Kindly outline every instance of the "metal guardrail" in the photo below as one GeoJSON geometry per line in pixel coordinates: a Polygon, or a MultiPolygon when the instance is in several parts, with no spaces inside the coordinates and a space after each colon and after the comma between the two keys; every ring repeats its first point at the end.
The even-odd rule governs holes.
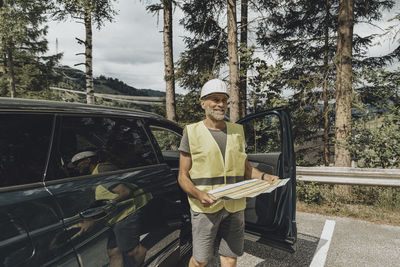
{"type": "MultiPolygon", "coordinates": [[[[158,97],[138,96],[120,95],[108,94],[104,94],[94,93],[95,98],[96,97],[113,100],[131,103],[137,104],[148,105],[156,105],[161,104],[165,101],[165,97],[158,97]]],[[[74,90],[55,87],[50,87],[51,90],[61,91],[63,92],[77,94],[86,95],[86,93],[87,92],[74,90]]]]}
{"type": "Polygon", "coordinates": [[[331,184],[363,185],[376,186],[385,186],[400,187],[400,169],[382,169],[341,167],[340,167],[296,167],[297,180],[312,182],[331,184]]]}

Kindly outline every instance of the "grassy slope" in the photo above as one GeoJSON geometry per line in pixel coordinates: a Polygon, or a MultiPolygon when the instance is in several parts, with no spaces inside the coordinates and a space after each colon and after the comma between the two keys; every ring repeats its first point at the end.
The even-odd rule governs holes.
{"type": "MultiPolygon", "coordinates": [[[[165,92],[149,89],[140,89],[130,86],[119,80],[114,78],[106,77],[102,75],[94,78],[94,84],[95,92],[98,93],[126,95],[139,96],[152,96],[161,97],[165,96],[165,92]]],[[[62,79],[58,84],[52,85],[63,88],[84,91],[85,83],[85,75],[83,71],[65,66],[61,66],[63,67],[56,68],[56,72],[60,74],[62,79]]]]}

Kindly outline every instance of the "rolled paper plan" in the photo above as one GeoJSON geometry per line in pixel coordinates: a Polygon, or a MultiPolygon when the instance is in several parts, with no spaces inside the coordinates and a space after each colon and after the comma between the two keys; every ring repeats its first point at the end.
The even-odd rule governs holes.
{"type": "Polygon", "coordinates": [[[247,180],[237,183],[224,186],[214,190],[207,192],[214,195],[218,199],[223,199],[227,200],[234,199],[239,199],[245,197],[255,197],[261,194],[265,193],[269,193],[273,191],[277,188],[283,186],[288,182],[290,178],[280,179],[271,184],[264,180],[257,179],[247,180]]]}

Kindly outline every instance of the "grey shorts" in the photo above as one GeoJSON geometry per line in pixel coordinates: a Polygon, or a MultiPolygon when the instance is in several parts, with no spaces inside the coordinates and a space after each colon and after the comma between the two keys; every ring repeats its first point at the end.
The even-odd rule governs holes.
{"type": "Polygon", "coordinates": [[[196,261],[201,262],[208,262],[212,257],[214,253],[214,249],[215,241],[220,238],[219,249],[219,254],[227,257],[236,258],[243,254],[244,236],[244,210],[234,213],[230,213],[224,209],[217,212],[209,214],[203,213],[198,213],[191,210],[191,215],[193,242],[193,256],[196,261]]]}
{"type": "Polygon", "coordinates": [[[120,251],[124,253],[129,251],[133,249],[139,245],[140,238],[140,234],[143,226],[141,218],[143,217],[142,209],[139,209],[122,220],[116,223],[112,227],[112,231],[109,236],[107,247],[109,249],[113,248],[118,247],[120,251]]]}

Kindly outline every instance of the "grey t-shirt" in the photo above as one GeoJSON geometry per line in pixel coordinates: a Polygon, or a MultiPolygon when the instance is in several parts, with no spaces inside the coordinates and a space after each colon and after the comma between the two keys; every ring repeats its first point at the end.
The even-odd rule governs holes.
{"type": "MultiPolygon", "coordinates": [[[[218,145],[220,150],[224,160],[225,158],[225,153],[227,137],[227,127],[226,127],[222,130],[220,130],[208,129],[218,145]]],[[[182,152],[190,153],[189,139],[188,136],[187,131],[184,131],[178,150],[182,152]]]]}

